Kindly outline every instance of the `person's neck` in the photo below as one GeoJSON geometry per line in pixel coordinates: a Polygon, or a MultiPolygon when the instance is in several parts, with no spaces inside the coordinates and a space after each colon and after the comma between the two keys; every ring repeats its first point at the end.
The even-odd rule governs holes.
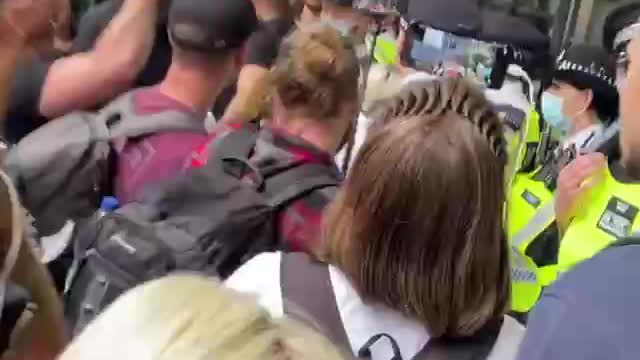
{"type": "Polygon", "coordinates": [[[302,12],[300,15],[300,19],[303,23],[307,23],[313,21],[315,21],[319,19],[319,17],[316,12],[315,14],[306,4],[303,8],[302,12]]]}
{"type": "Polygon", "coordinates": [[[198,112],[206,112],[210,110],[214,104],[223,87],[220,75],[205,74],[201,71],[191,71],[172,65],[167,73],[166,77],[159,85],[160,92],[180,102],[198,112]]]}
{"type": "Polygon", "coordinates": [[[326,126],[319,125],[319,121],[307,118],[297,117],[289,120],[284,124],[278,121],[277,120],[273,126],[271,126],[278,130],[282,130],[288,134],[298,137],[315,146],[319,149],[331,154],[335,154],[337,145],[331,133],[330,129],[326,126]]]}
{"type": "Polygon", "coordinates": [[[261,21],[264,22],[273,20],[279,18],[279,15],[272,7],[265,3],[261,1],[254,1],[254,5],[255,7],[256,13],[261,21]]]}
{"type": "Polygon", "coordinates": [[[587,111],[582,114],[578,115],[574,120],[573,125],[573,134],[576,134],[582,131],[600,123],[598,117],[591,111],[587,111]]]}

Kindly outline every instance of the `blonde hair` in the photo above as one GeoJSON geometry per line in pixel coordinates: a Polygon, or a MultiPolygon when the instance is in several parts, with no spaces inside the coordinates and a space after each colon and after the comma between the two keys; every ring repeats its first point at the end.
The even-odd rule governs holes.
{"type": "Polygon", "coordinates": [[[142,285],[126,293],[109,307],[79,335],[61,356],[59,360],[112,359],[131,360],[292,360],[300,359],[329,360],[343,359],[341,355],[327,340],[289,321],[274,321],[263,308],[259,307],[254,300],[240,295],[219,285],[215,280],[194,275],[174,275],[142,285]]]}
{"type": "Polygon", "coordinates": [[[40,262],[31,245],[31,239],[26,239],[26,216],[20,205],[17,194],[7,175],[0,171],[0,183],[3,187],[0,191],[0,233],[2,266],[11,266],[10,280],[28,291],[36,308],[34,316],[28,321],[17,328],[12,335],[9,358],[14,357],[20,359],[52,359],[61,352],[68,340],[68,334],[64,320],[62,304],[48,271],[40,262]],[[11,249],[10,243],[19,244],[19,249],[15,264],[5,264],[11,249]]]}
{"type": "Polygon", "coordinates": [[[283,41],[277,60],[272,70],[275,92],[285,108],[301,110],[308,116],[320,120],[336,119],[345,110],[344,105],[353,105],[358,103],[358,90],[359,66],[354,49],[333,27],[319,23],[305,24],[299,23],[297,29],[283,41]]]}

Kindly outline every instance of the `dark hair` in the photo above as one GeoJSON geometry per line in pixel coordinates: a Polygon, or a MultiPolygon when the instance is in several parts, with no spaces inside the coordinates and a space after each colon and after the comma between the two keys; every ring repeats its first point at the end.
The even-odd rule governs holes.
{"type": "Polygon", "coordinates": [[[606,50],[610,52],[614,52],[620,49],[614,49],[614,40],[618,33],[626,27],[636,22],[640,14],[640,4],[636,2],[628,4],[616,8],[609,13],[605,19],[603,27],[603,45],[606,50]]]}
{"type": "Polygon", "coordinates": [[[502,316],[508,307],[510,295],[510,276],[508,247],[503,229],[503,209],[505,198],[503,176],[506,150],[500,121],[482,95],[463,80],[451,79],[418,84],[401,92],[400,96],[379,105],[379,121],[360,151],[345,183],[326,214],[322,234],[326,252],[323,256],[347,274],[352,284],[365,301],[381,303],[425,324],[431,336],[469,336],[502,316]]]}
{"type": "Polygon", "coordinates": [[[606,126],[617,119],[619,115],[619,100],[617,96],[608,96],[600,92],[594,90],[585,84],[583,84],[569,80],[562,80],[565,82],[579,90],[584,90],[591,89],[593,93],[593,99],[588,109],[595,111],[599,118],[606,126]]]}

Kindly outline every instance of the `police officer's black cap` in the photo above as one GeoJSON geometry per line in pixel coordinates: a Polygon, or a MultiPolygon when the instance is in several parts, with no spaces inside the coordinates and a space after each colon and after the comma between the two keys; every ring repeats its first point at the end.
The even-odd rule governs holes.
{"type": "Polygon", "coordinates": [[[591,89],[597,102],[603,104],[608,104],[613,108],[617,109],[618,99],[618,93],[615,83],[615,77],[616,73],[615,62],[610,54],[603,47],[583,44],[573,46],[561,52],[558,58],[554,72],[553,80],[566,82],[581,89],[591,89]]]}
{"type": "Polygon", "coordinates": [[[615,9],[606,17],[603,28],[603,45],[609,52],[618,52],[620,49],[613,48],[615,47],[614,41],[619,32],[631,25],[637,22],[640,17],[640,2],[635,2],[633,3],[621,6],[615,9]]]}

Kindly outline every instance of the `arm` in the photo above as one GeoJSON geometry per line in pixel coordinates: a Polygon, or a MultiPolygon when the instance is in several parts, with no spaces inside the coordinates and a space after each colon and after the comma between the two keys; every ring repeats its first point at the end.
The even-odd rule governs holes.
{"type": "Polygon", "coordinates": [[[47,21],[49,19],[51,10],[50,3],[46,2],[9,1],[2,4],[2,9],[0,13],[0,115],[2,119],[0,126],[0,134],[5,135],[7,112],[16,71],[21,58],[34,40],[47,35],[49,25],[47,21]]]}
{"type": "Polygon", "coordinates": [[[130,87],[141,69],[146,63],[153,45],[158,6],[157,0],[126,0],[118,13],[109,24],[98,40],[93,50],[57,60],[50,69],[41,94],[40,109],[41,114],[49,118],[53,118],[74,110],[89,108],[109,100],[130,87]]]}
{"type": "Polygon", "coordinates": [[[269,69],[258,65],[248,65],[243,66],[238,77],[237,88],[237,92],[227,107],[221,122],[228,123],[245,123],[255,119],[263,112],[271,82],[271,78],[269,69]]]}
{"type": "Polygon", "coordinates": [[[238,76],[237,85],[237,90],[235,95],[225,110],[222,122],[227,123],[245,123],[258,117],[264,110],[271,83],[271,79],[270,68],[273,64],[278,54],[279,47],[282,37],[273,30],[267,27],[263,26],[251,35],[245,47],[246,51],[245,56],[245,64],[241,69],[238,76]]]}

